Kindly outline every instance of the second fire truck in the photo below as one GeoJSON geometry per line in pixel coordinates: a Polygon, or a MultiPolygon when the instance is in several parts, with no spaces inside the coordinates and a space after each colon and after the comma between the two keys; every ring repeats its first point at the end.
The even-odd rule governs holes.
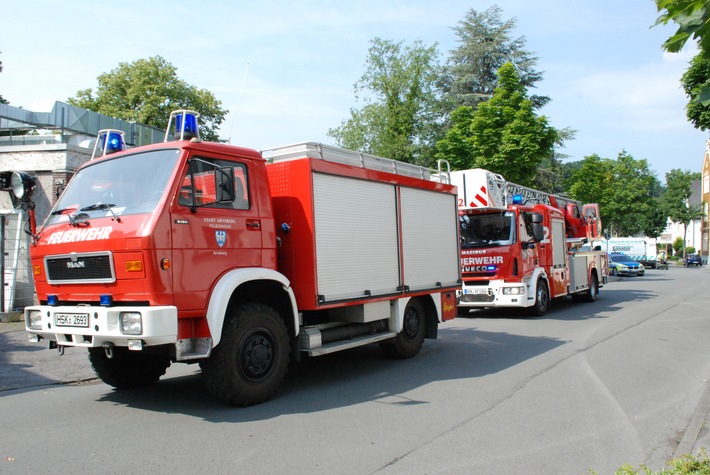
{"type": "Polygon", "coordinates": [[[511,183],[502,176],[483,169],[451,172],[452,183],[458,187],[461,246],[461,264],[463,284],[458,297],[458,312],[466,314],[469,310],[493,307],[508,307],[527,308],[534,316],[545,314],[552,299],[571,296],[576,300],[595,301],[600,289],[608,280],[608,256],[601,250],[579,252],[579,247],[599,235],[601,227],[598,204],[582,205],[582,203],[511,183]]]}

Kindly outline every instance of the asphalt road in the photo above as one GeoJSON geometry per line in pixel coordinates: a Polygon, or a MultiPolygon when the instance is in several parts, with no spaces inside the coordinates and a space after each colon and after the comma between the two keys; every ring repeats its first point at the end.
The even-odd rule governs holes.
{"type": "Polygon", "coordinates": [[[609,475],[624,463],[643,464],[658,471],[670,457],[710,446],[708,423],[710,364],[710,270],[703,268],[651,270],[642,278],[618,278],[603,288],[597,303],[556,302],[545,317],[531,318],[510,312],[478,312],[441,325],[438,340],[427,340],[419,356],[407,361],[386,360],[375,345],[293,364],[286,381],[274,399],[258,406],[240,409],[220,405],[202,389],[198,366],[173,365],[161,382],[149,388],[118,392],[94,379],[83,349],[68,349],[64,356],[31,343],[11,324],[0,324],[0,473],[182,473],[198,470],[205,473],[374,474],[494,474],[586,474],[590,469],[609,475]]]}

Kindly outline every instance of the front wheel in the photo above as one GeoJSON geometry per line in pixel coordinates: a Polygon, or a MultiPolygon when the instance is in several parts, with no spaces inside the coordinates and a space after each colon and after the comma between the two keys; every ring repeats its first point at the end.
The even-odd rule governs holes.
{"type": "Polygon", "coordinates": [[[543,316],[546,312],[549,306],[550,300],[550,296],[546,281],[542,278],[538,278],[536,289],[536,297],[534,305],[531,308],[531,313],[536,316],[543,316]]]}
{"type": "Polygon", "coordinates": [[[421,348],[423,343],[425,330],[425,321],[426,317],[423,305],[418,299],[411,299],[407,304],[404,311],[403,322],[403,327],[397,336],[393,339],[381,342],[380,345],[384,353],[389,357],[402,359],[414,357],[421,348]]]}
{"type": "Polygon", "coordinates": [[[103,382],[118,389],[129,389],[147,386],[156,382],[164,375],[171,362],[168,355],[147,353],[136,351],[131,351],[124,347],[113,347],[110,358],[104,348],[97,348],[89,348],[89,360],[94,371],[103,382]]]}
{"type": "Polygon", "coordinates": [[[290,352],[290,344],[286,326],[275,310],[265,305],[252,303],[240,306],[224,324],[221,340],[208,359],[201,363],[204,383],[208,391],[217,398],[229,404],[237,406],[248,406],[260,403],[268,399],[276,392],[287,372],[290,352]]]}

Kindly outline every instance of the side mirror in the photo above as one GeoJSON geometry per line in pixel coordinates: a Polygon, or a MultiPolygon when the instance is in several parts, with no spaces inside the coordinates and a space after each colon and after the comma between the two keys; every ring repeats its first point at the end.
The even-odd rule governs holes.
{"type": "Polygon", "coordinates": [[[236,195],[235,191],[234,176],[234,170],[230,167],[226,167],[224,168],[218,168],[215,172],[215,180],[216,200],[219,202],[230,202],[234,201],[236,195]]]}

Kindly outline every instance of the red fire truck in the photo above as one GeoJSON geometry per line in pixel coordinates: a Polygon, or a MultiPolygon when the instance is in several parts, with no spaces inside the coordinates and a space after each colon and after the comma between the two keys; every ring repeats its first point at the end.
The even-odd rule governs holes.
{"type": "MultiPolygon", "coordinates": [[[[436,338],[438,323],[456,316],[456,293],[460,283],[456,190],[445,173],[311,142],[262,151],[199,140],[194,113],[179,110],[171,119],[165,142],[99,156],[79,168],[42,226],[34,231],[31,257],[39,305],[24,309],[25,324],[32,341],[47,340],[50,347],[87,347],[92,368],[105,383],[121,389],[156,383],[172,362],[200,363],[207,391],[229,404],[244,406],[263,402],[278,389],[290,361],[303,355],[316,356],[377,342],[388,356],[407,359],[419,352],[424,338],[436,338]]],[[[121,141],[109,130],[101,139],[121,141]]]]}
{"type": "Polygon", "coordinates": [[[451,173],[451,179],[458,189],[463,284],[458,297],[459,313],[465,313],[472,309],[492,307],[514,307],[527,308],[535,315],[544,315],[552,299],[568,296],[594,302],[600,289],[608,280],[608,263],[606,254],[600,250],[580,252],[579,247],[599,234],[601,227],[598,204],[586,204],[507,182],[502,176],[483,169],[462,170],[451,173]]]}

